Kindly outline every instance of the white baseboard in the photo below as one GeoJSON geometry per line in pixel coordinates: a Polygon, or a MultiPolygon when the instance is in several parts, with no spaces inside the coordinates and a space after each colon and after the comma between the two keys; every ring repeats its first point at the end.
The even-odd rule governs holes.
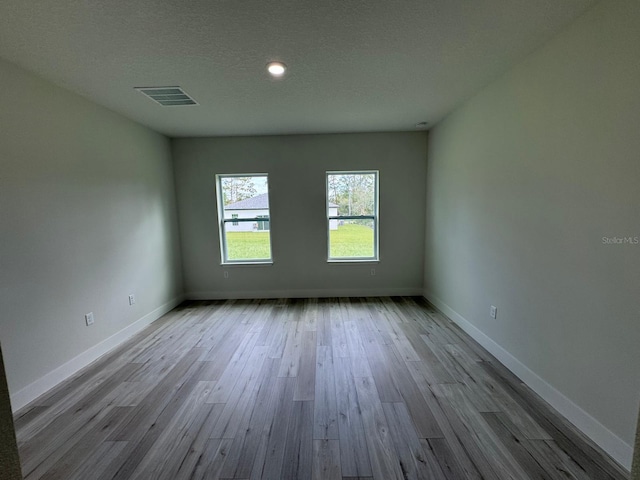
{"type": "Polygon", "coordinates": [[[633,447],[625,442],[562,393],[539,376],[484,333],[436,296],[425,290],[424,297],[446,315],[468,334],[501,362],[506,367],[563,416],[574,425],[627,470],[631,469],[633,447]]]}
{"type": "Polygon", "coordinates": [[[78,355],[22,389],[10,395],[12,409],[14,413],[77,372],[124,342],[178,305],[184,300],[181,295],[160,306],[123,329],[78,355]]]}
{"type": "Polygon", "coordinates": [[[302,289],[272,290],[248,291],[197,291],[189,292],[184,296],[190,300],[209,300],[234,299],[306,298],[347,297],[369,297],[392,296],[423,296],[423,291],[419,288],[386,288],[384,289],[302,289]]]}

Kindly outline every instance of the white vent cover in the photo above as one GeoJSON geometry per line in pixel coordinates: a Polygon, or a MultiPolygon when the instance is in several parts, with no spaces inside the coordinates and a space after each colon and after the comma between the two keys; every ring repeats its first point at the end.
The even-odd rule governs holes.
{"type": "Polygon", "coordinates": [[[163,106],[179,106],[198,105],[196,101],[183,91],[180,87],[175,86],[171,87],[136,87],[134,88],[153,100],[163,106]]]}

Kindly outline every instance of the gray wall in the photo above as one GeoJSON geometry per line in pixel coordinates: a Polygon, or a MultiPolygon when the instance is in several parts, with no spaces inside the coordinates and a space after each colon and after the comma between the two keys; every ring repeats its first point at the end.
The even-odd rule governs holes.
{"type": "Polygon", "coordinates": [[[9,63],[0,62],[0,227],[2,231],[0,247],[0,334],[10,390],[12,395],[141,318],[156,312],[181,294],[180,263],[173,177],[169,140],[116,114],[40,79],[9,63]],[[85,327],[84,314],[90,311],[96,315],[93,327],[85,327]],[[127,296],[132,292],[138,303],[130,308],[127,296]]]}
{"type": "MultiPolygon", "coordinates": [[[[640,4],[637,0],[602,1],[552,41],[464,104],[433,130],[429,138],[425,295],[450,309],[490,339],[629,446],[633,443],[640,390],[640,347],[640,244],[604,245],[602,237],[640,237],[640,4]],[[498,320],[489,317],[490,304],[498,306],[498,320]]],[[[617,458],[630,466],[630,450],[622,449],[617,458]]],[[[592,436],[607,435],[593,426],[592,436]]]]}
{"type": "Polygon", "coordinates": [[[425,198],[426,151],[426,133],[401,133],[219,138],[215,139],[180,139],[172,141],[181,233],[183,267],[186,295],[191,298],[259,297],[388,294],[418,294],[422,292],[425,198]],[[330,264],[326,263],[327,241],[325,205],[325,170],[380,169],[380,262],[376,264],[330,264]],[[271,233],[274,264],[270,266],[221,266],[217,220],[214,176],[218,173],[268,173],[270,185],[271,233]],[[376,267],[376,276],[370,275],[371,267],[376,267]],[[222,277],[225,270],[229,272],[229,278],[222,277]]]}

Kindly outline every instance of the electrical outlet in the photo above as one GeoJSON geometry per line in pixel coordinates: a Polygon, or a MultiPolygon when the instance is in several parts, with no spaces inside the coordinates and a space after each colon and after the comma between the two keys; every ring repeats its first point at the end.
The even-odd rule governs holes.
{"type": "Polygon", "coordinates": [[[94,316],[93,312],[88,312],[90,313],[85,314],[85,321],[87,326],[93,325],[94,323],[94,316]]]}
{"type": "Polygon", "coordinates": [[[497,307],[492,305],[490,307],[490,316],[495,319],[497,318],[497,307]]]}
{"type": "Polygon", "coordinates": [[[376,274],[376,270],[375,268],[371,268],[371,276],[375,276],[376,274]]]}
{"type": "Polygon", "coordinates": [[[224,271],[223,275],[225,279],[229,278],[229,273],[228,271],[224,271]]]}
{"type": "Polygon", "coordinates": [[[129,305],[134,305],[136,303],[135,296],[134,294],[130,294],[128,298],[129,298],[129,305]]]}

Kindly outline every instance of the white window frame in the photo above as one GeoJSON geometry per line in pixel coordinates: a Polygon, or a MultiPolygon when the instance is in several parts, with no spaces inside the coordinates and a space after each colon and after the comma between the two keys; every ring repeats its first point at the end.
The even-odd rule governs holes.
{"type": "Polygon", "coordinates": [[[379,262],[379,170],[349,170],[347,171],[327,171],[325,177],[326,216],[327,218],[327,262],[332,263],[374,262],[379,262]],[[374,188],[374,204],[373,215],[368,215],[334,216],[330,215],[329,186],[329,175],[366,175],[375,175],[374,188]],[[374,255],[371,257],[331,257],[330,226],[331,220],[352,220],[354,219],[368,219],[373,220],[374,236],[374,255]]]}
{"type": "Polygon", "coordinates": [[[261,220],[268,220],[271,227],[270,208],[269,206],[269,215],[264,218],[253,217],[251,218],[224,218],[224,205],[222,184],[221,183],[223,178],[244,177],[267,177],[267,195],[270,195],[268,177],[268,173],[244,173],[240,174],[216,174],[216,198],[218,209],[218,222],[221,253],[221,265],[242,264],[273,264],[273,257],[271,239],[271,228],[265,231],[269,236],[269,259],[239,259],[241,260],[228,259],[228,254],[226,238],[226,229],[225,225],[228,223],[251,222],[256,223],[261,220]]]}

